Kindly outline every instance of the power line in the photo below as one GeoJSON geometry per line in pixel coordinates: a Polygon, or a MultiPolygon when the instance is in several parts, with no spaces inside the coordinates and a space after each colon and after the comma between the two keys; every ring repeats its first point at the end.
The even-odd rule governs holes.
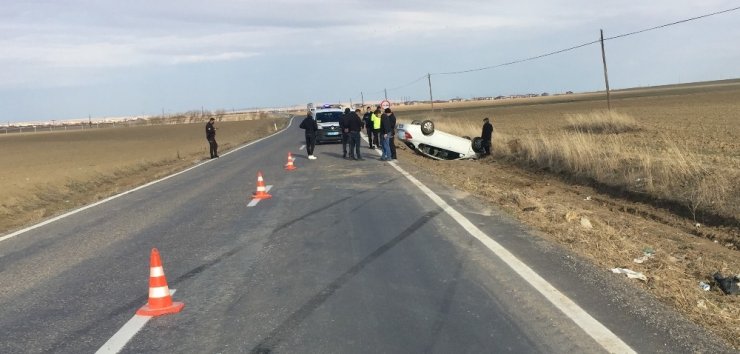
{"type": "Polygon", "coordinates": [[[389,88],[388,91],[395,90],[407,87],[412,85],[422,80],[427,78],[427,75],[424,75],[414,80],[403,85],[397,86],[398,87],[389,88]]]}
{"type": "MultiPolygon", "coordinates": [[[[542,58],[570,51],[598,43],[602,40],[595,40],[593,41],[580,44],[570,47],[527,58],[521,59],[499,64],[476,68],[456,71],[442,72],[432,73],[424,75],[414,80],[402,85],[388,89],[389,90],[395,90],[407,87],[416,83],[433,75],[454,75],[480,71],[517,64],[542,58]]],[[[642,33],[672,26],[708,17],[735,11],[740,10],[740,6],[694,17],[639,30],[610,37],[603,38],[604,41],[626,37],[642,33]]],[[[369,93],[370,95],[383,93],[386,89],[369,93]]]]}
{"type": "MultiPolygon", "coordinates": [[[[541,58],[577,49],[601,42],[599,40],[589,42],[536,56],[500,64],[483,67],[472,69],[456,71],[433,73],[430,75],[453,75],[479,71],[485,70],[516,64],[541,58]]],[[[715,12],[703,15],[681,20],[661,25],[627,33],[606,38],[603,40],[610,40],[629,36],[650,31],[675,25],[724,13],[740,10],[740,7],[736,7],[729,9],[715,12]]]]}
{"type": "Polygon", "coordinates": [[[740,7],[737,7],[729,9],[720,11],[686,19],[653,27],[645,29],[623,34],[611,37],[604,38],[604,40],[610,40],[629,36],[658,29],[667,27],[687,22],[708,17],[733,11],[740,10],[740,7]]]}
{"type": "Polygon", "coordinates": [[[484,67],[472,69],[457,71],[449,72],[431,73],[431,75],[452,75],[472,72],[486,70],[504,66],[506,66],[524,62],[533,60],[553,55],[573,50],[593,44],[598,43],[599,39],[591,42],[585,43],[571,47],[544,54],[536,56],[495,65],[484,67]]]}

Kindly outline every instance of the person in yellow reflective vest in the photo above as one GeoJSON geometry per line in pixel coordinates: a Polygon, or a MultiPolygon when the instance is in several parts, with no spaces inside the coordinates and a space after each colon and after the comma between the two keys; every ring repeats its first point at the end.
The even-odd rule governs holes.
{"type": "Polygon", "coordinates": [[[376,142],[375,148],[380,148],[379,143],[380,142],[379,138],[379,134],[381,127],[381,111],[380,107],[377,107],[375,111],[372,113],[371,117],[371,121],[373,124],[373,141],[376,142]]]}

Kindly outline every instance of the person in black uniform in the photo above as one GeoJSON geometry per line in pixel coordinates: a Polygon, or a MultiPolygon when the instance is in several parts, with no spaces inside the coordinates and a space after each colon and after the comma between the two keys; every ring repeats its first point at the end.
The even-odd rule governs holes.
{"type": "Polygon", "coordinates": [[[216,129],[214,125],[215,119],[211,117],[208,123],[207,123],[205,128],[206,132],[206,137],[210,147],[210,155],[211,159],[218,158],[218,145],[215,138],[216,133],[216,129]]]}
{"type": "Polygon", "coordinates": [[[353,112],[348,115],[347,125],[349,133],[350,143],[350,147],[349,154],[351,159],[358,160],[365,160],[361,157],[360,148],[360,131],[362,130],[363,122],[359,115],[362,111],[358,108],[353,112]]]}
{"type": "Polygon", "coordinates": [[[339,125],[341,132],[341,137],[343,154],[343,158],[347,160],[347,148],[350,139],[349,135],[348,122],[352,113],[350,108],[345,108],[343,116],[339,119],[339,125]]]}
{"type": "Polygon", "coordinates": [[[301,123],[299,127],[305,130],[306,147],[308,156],[308,160],[309,159],[313,160],[317,158],[313,154],[316,138],[316,133],[318,129],[318,124],[313,118],[310,112],[309,112],[306,117],[301,123]]]}
{"type": "Polygon", "coordinates": [[[395,139],[396,127],[396,118],[394,114],[389,107],[385,109],[385,115],[387,116],[389,127],[390,125],[389,137],[390,159],[397,160],[396,153],[395,139]]]}
{"type": "Polygon", "coordinates": [[[375,145],[379,145],[377,141],[375,141],[375,144],[373,142],[373,123],[371,119],[372,114],[372,110],[370,106],[368,106],[367,105],[365,114],[363,116],[363,120],[365,127],[370,149],[374,149],[374,145],[375,145]]]}
{"type": "Polygon", "coordinates": [[[482,129],[481,138],[483,147],[485,152],[484,152],[483,156],[487,156],[491,154],[491,145],[492,137],[494,129],[492,125],[489,122],[489,118],[487,117],[483,119],[484,123],[482,129]]]}

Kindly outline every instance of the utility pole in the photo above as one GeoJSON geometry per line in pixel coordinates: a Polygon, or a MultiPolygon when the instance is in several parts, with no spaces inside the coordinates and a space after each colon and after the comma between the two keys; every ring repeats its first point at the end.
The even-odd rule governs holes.
{"type": "Polygon", "coordinates": [[[431,109],[433,112],[434,108],[433,106],[434,100],[433,102],[432,87],[431,80],[431,76],[428,72],[427,78],[428,77],[429,91],[430,97],[431,109]]]}
{"type": "Polygon", "coordinates": [[[362,91],[361,92],[361,105],[364,107],[365,106],[364,101],[364,95],[362,91]]]}
{"type": "Polygon", "coordinates": [[[603,29],[601,29],[600,32],[600,37],[602,57],[603,66],[605,81],[606,88],[607,104],[608,111],[610,111],[610,91],[608,78],[606,58],[605,55],[604,38],[603,33],[603,29]]]}
{"type": "Polygon", "coordinates": [[[387,89],[384,89],[384,95],[386,101],[388,98],[387,93],[387,89]]]}

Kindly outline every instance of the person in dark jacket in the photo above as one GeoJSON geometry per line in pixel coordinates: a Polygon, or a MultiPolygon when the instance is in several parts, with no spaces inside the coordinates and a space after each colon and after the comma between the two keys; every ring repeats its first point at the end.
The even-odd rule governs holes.
{"type": "Polygon", "coordinates": [[[481,137],[484,150],[483,156],[487,156],[491,154],[492,137],[494,129],[492,125],[489,122],[489,118],[487,117],[483,119],[484,123],[482,129],[481,137]]]}
{"type": "MultiPolygon", "coordinates": [[[[369,144],[369,148],[372,149],[374,148],[373,131],[373,123],[371,119],[372,114],[372,110],[370,106],[366,106],[366,111],[363,117],[363,121],[365,126],[366,132],[368,139],[369,144]]],[[[375,141],[375,145],[379,145],[377,141],[375,141]]]]}
{"type": "Polygon", "coordinates": [[[316,140],[316,133],[318,129],[318,124],[313,118],[310,112],[309,112],[306,117],[301,123],[299,127],[305,130],[306,147],[308,156],[308,159],[312,160],[317,158],[313,154],[314,149],[316,140]]]}
{"type": "Polygon", "coordinates": [[[389,144],[393,128],[390,118],[387,114],[382,114],[380,118],[380,135],[382,139],[382,155],[380,160],[385,161],[391,161],[391,152],[389,144]]]}
{"type": "Polygon", "coordinates": [[[395,140],[396,126],[396,118],[394,114],[389,107],[384,110],[387,117],[390,125],[390,133],[389,131],[390,139],[389,137],[390,158],[394,160],[397,159],[396,154],[395,140]]]}
{"type": "Polygon", "coordinates": [[[215,118],[210,118],[209,122],[207,123],[205,128],[206,132],[206,137],[210,147],[210,155],[211,159],[219,157],[218,152],[218,145],[215,138],[216,133],[216,129],[214,125],[215,121],[215,118]]]}
{"type": "Polygon", "coordinates": [[[359,115],[362,111],[360,109],[356,109],[355,112],[350,113],[348,117],[347,124],[348,129],[349,133],[350,144],[349,155],[351,159],[358,160],[365,160],[361,157],[360,148],[360,133],[363,126],[363,122],[359,115]]]}
{"type": "Polygon", "coordinates": [[[351,112],[350,108],[345,108],[344,113],[340,118],[339,122],[339,126],[341,131],[341,136],[343,156],[344,159],[347,159],[347,147],[349,143],[349,136],[348,121],[351,119],[350,116],[354,112],[351,112]]]}

